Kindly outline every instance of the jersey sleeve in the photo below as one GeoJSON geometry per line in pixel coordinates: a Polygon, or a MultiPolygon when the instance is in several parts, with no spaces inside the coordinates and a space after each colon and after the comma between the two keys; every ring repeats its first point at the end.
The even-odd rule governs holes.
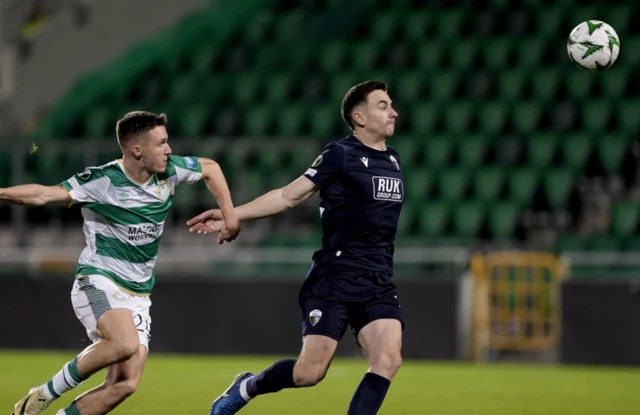
{"type": "Polygon", "coordinates": [[[344,151],[341,146],[334,143],[331,143],[326,146],[322,152],[313,162],[308,170],[303,175],[312,182],[321,190],[323,190],[330,186],[337,178],[339,174],[343,169],[344,161],[344,151]]]}
{"type": "Polygon", "coordinates": [[[71,199],[68,207],[81,207],[89,203],[102,203],[107,196],[110,184],[110,180],[98,171],[89,168],[77,174],[59,184],[67,191],[71,199]]]}
{"type": "Polygon", "coordinates": [[[198,182],[202,179],[202,167],[197,157],[189,156],[185,157],[174,155],[170,155],[167,167],[169,173],[175,173],[177,179],[177,183],[182,184],[186,184],[198,182]]]}

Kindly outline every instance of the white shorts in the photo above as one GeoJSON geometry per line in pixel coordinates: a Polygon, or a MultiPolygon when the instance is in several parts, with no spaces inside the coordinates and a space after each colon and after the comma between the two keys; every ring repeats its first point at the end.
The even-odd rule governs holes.
{"type": "Polygon", "coordinates": [[[149,349],[151,318],[149,313],[151,304],[150,297],[132,295],[122,290],[106,277],[99,275],[91,275],[77,278],[73,285],[71,293],[71,300],[76,315],[85,327],[91,341],[96,342],[100,340],[96,333],[98,318],[112,308],[125,308],[131,311],[139,336],[140,344],[149,349]]]}

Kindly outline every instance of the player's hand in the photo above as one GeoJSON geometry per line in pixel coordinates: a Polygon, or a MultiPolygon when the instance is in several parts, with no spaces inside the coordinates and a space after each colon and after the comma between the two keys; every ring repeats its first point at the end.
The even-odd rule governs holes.
{"type": "Polygon", "coordinates": [[[232,221],[223,221],[223,226],[221,230],[218,235],[218,244],[222,244],[226,241],[227,242],[231,242],[236,239],[240,231],[240,224],[238,220],[232,221]]]}
{"type": "Polygon", "coordinates": [[[216,232],[220,231],[224,225],[224,217],[219,209],[213,209],[204,212],[201,214],[190,219],[186,224],[190,227],[189,232],[196,232],[204,234],[216,232]],[[221,223],[216,224],[218,221],[221,223]]]}

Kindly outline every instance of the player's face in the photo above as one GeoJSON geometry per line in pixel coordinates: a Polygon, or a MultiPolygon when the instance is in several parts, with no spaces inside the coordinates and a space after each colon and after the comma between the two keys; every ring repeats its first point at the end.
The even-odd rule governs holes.
{"type": "Polygon", "coordinates": [[[172,152],[170,147],[168,144],[168,135],[165,126],[158,126],[147,132],[147,137],[143,140],[142,149],[142,156],[141,158],[147,170],[153,173],[161,173],[165,171],[168,161],[168,157],[172,152]]]}
{"type": "Polygon", "coordinates": [[[372,92],[368,95],[365,114],[365,130],[372,134],[380,136],[389,137],[393,135],[395,128],[395,123],[398,113],[393,109],[392,102],[388,94],[380,89],[372,92]]]}

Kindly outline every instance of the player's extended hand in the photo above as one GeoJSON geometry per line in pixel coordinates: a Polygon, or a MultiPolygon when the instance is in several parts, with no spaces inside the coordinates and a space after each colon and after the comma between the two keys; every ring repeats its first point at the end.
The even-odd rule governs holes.
{"type": "Polygon", "coordinates": [[[226,223],[220,209],[211,209],[187,221],[187,225],[190,226],[189,231],[204,235],[219,232],[218,243],[221,244],[225,241],[230,242],[236,238],[240,231],[240,227],[238,222],[234,223],[226,223]]]}

